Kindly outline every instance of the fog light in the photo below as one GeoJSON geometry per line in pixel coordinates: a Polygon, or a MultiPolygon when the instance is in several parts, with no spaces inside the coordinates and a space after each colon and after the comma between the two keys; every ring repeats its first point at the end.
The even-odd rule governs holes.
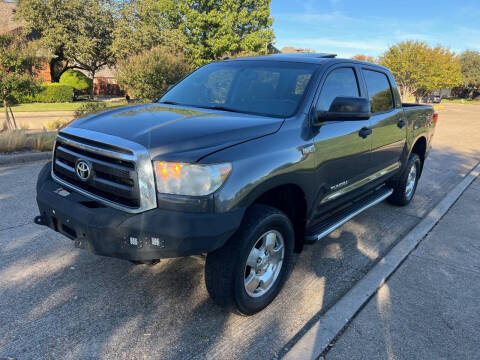
{"type": "Polygon", "coordinates": [[[160,237],[151,237],[151,242],[152,246],[154,246],[164,248],[165,246],[165,242],[164,240],[159,238],[160,237]]]}

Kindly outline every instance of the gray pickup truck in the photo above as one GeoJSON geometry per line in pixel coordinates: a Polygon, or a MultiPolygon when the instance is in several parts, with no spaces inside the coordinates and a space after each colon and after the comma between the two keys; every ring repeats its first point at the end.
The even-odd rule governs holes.
{"type": "Polygon", "coordinates": [[[431,106],[402,104],[395,80],[386,68],[369,63],[337,58],[327,54],[280,54],[215,62],[199,68],[170,89],[158,102],[108,110],[78,120],[59,132],[53,154],[53,161],[45,166],[38,177],[37,200],[40,213],[34,222],[47,226],[73,240],[76,246],[100,255],[122,258],[138,263],[154,263],[164,258],[206,254],[205,276],[206,286],[213,300],[221,306],[248,315],[260,311],[276,297],[292,269],[294,252],[300,252],[305,244],[316,242],[359,213],[385,199],[396,205],[404,206],[412,200],[427,156],[438,117],[431,106]]]}

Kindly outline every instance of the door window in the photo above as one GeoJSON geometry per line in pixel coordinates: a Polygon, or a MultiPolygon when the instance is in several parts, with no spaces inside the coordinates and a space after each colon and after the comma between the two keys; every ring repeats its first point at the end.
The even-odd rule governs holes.
{"type": "Polygon", "coordinates": [[[371,108],[371,112],[374,113],[384,112],[393,109],[393,98],[391,89],[390,84],[387,77],[384,73],[364,69],[363,72],[365,79],[370,100],[371,108]]]}
{"type": "Polygon", "coordinates": [[[340,68],[332,71],[328,76],[324,84],[316,107],[317,111],[328,111],[333,101],[337,97],[360,97],[360,94],[357,79],[353,68],[340,68]]]}

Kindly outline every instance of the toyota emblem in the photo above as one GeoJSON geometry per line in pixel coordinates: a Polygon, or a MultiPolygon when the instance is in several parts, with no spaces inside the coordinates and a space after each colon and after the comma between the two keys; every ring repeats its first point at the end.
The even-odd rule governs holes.
{"type": "Polygon", "coordinates": [[[91,168],[90,164],[87,161],[83,160],[78,160],[75,168],[77,177],[83,181],[85,181],[89,179],[91,175],[91,168]]]}

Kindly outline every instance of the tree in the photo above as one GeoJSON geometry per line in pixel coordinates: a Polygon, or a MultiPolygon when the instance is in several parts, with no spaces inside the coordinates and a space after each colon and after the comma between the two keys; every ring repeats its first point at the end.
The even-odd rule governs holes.
{"type": "Polygon", "coordinates": [[[179,20],[172,21],[169,17],[176,12],[176,6],[174,2],[170,0],[139,0],[137,1],[126,1],[121,5],[114,32],[113,50],[118,59],[123,59],[150,49],[156,46],[178,47],[185,48],[187,39],[181,31],[175,27],[179,20]]]}
{"type": "Polygon", "coordinates": [[[135,53],[158,45],[169,46],[173,43],[183,44],[185,56],[193,61],[196,66],[218,59],[224,54],[235,54],[240,52],[249,51],[257,53],[267,53],[274,37],[271,27],[273,20],[270,16],[270,0],[220,0],[216,1],[208,0],[139,0],[126,3],[120,12],[121,14],[115,34],[114,50],[121,57],[128,53],[135,53]]]}
{"type": "Polygon", "coordinates": [[[203,0],[199,1],[191,0],[178,0],[178,6],[181,19],[185,19],[178,26],[188,38],[188,49],[197,65],[220,58],[223,53],[235,53],[243,51],[252,51],[264,54],[268,52],[268,46],[274,40],[274,34],[271,28],[273,20],[270,16],[270,0],[225,0],[219,1],[203,0]]]}
{"type": "Polygon", "coordinates": [[[353,55],[352,59],[362,61],[374,63],[377,63],[377,61],[374,57],[361,54],[358,54],[354,56],[353,55]]]}
{"type": "Polygon", "coordinates": [[[50,51],[50,73],[54,82],[58,82],[61,75],[68,69],[80,68],[89,72],[92,78],[91,92],[93,92],[93,83],[96,72],[103,66],[113,64],[114,60],[112,49],[113,35],[117,2],[113,0],[70,0],[66,1],[54,0],[19,0],[18,13],[25,21],[25,32],[39,35],[41,44],[50,51]]]}
{"type": "Polygon", "coordinates": [[[413,93],[417,102],[423,96],[435,90],[453,87],[461,83],[462,79],[460,64],[454,53],[439,46],[431,49],[425,42],[411,41],[406,41],[390,47],[379,60],[381,64],[389,68],[395,77],[401,89],[404,98],[413,93]]]}
{"type": "Polygon", "coordinates": [[[179,49],[175,51],[168,47],[162,47],[160,46],[146,51],[142,54],[134,55],[124,60],[119,61],[116,75],[118,83],[131,95],[136,99],[153,101],[159,98],[167,90],[168,86],[177,82],[190,72],[191,66],[184,59],[183,55],[179,49]]]}
{"type": "Polygon", "coordinates": [[[5,112],[6,122],[7,128],[16,129],[17,125],[12,111],[10,107],[11,103],[15,101],[14,95],[25,95],[34,93],[36,88],[32,70],[35,64],[36,59],[33,49],[27,47],[25,39],[15,38],[10,35],[0,35],[0,100],[2,101],[5,112]]]}
{"type": "Polygon", "coordinates": [[[66,36],[66,29],[67,23],[71,17],[69,9],[70,5],[68,1],[48,0],[18,0],[17,13],[24,21],[24,29],[25,33],[40,37],[40,43],[49,53],[49,65],[51,78],[53,82],[58,82],[63,72],[71,68],[76,66],[68,62],[64,52],[65,48],[65,42],[68,40],[66,36]]]}
{"type": "Polygon", "coordinates": [[[457,93],[459,93],[464,97],[473,98],[480,90],[480,52],[468,50],[459,55],[459,60],[464,80],[462,85],[457,89],[457,93]]]}
{"type": "Polygon", "coordinates": [[[438,46],[430,50],[430,58],[432,64],[429,69],[427,81],[423,85],[424,94],[428,94],[432,91],[442,89],[450,89],[463,83],[463,75],[461,71],[461,65],[458,58],[455,53],[447,49],[438,46]]]}
{"type": "Polygon", "coordinates": [[[92,83],[90,91],[92,97],[95,77],[98,70],[105,66],[112,66],[115,62],[115,58],[112,49],[114,25],[114,9],[112,3],[107,0],[68,0],[71,7],[71,18],[66,23],[66,27],[65,31],[67,39],[65,42],[64,50],[66,58],[76,64],[80,68],[89,72],[91,77],[92,83]]]}

